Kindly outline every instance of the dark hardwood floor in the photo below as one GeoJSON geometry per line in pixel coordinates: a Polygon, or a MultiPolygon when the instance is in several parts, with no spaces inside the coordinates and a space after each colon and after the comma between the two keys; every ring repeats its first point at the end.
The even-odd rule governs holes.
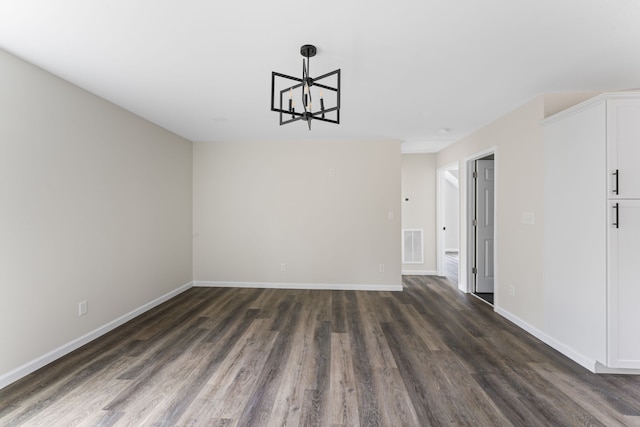
{"type": "Polygon", "coordinates": [[[80,349],[0,391],[0,425],[83,426],[263,426],[301,425],[426,426],[432,425],[525,426],[640,425],[640,377],[591,374],[494,313],[488,305],[456,290],[447,280],[432,276],[405,276],[405,292],[368,292],[193,288],[80,349]]]}

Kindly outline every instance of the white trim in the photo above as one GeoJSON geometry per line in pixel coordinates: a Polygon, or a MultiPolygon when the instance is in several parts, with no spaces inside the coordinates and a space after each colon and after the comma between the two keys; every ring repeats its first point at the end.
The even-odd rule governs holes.
{"type": "Polygon", "coordinates": [[[640,370],[636,369],[616,368],[610,368],[605,366],[598,362],[596,362],[596,373],[601,374],[617,374],[636,375],[640,375],[640,370]]]}
{"type": "Polygon", "coordinates": [[[468,156],[464,158],[464,162],[467,163],[474,160],[478,160],[491,155],[493,154],[495,155],[497,151],[498,146],[496,145],[495,145],[475,153],[472,155],[468,156]]]}
{"type": "Polygon", "coordinates": [[[541,120],[541,124],[545,126],[558,120],[571,115],[593,104],[597,104],[597,103],[612,99],[618,99],[633,98],[638,96],[640,92],[632,92],[622,92],[604,93],[591,98],[571,107],[561,111],[546,118],[541,120]]]}
{"type": "Polygon", "coordinates": [[[464,212],[463,221],[465,232],[466,242],[461,248],[466,256],[465,272],[464,276],[466,284],[463,292],[470,293],[475,292],[474,276],[472,270],[475,265],[475,244],[473,232],[472,217],[472,213],[475,206],[475,194],[473,186],[473,179],[474,161],[478,158],[477,155],[470,158],[465,159],[466,184],[464,198],[466,202],[464,212]]]}
{"type": "MultiPolygon", "coordinates": [[[[473,235],[469,232],[472,228],[470,214],[470,210],[474,205],[474,200],[473,189],[470,184],[472,180],[471,173],[473,161],[481,159],[490,155],[494,155],[494,240],[497,244],[494,244],[494,294],[495,296],[494,305],[499,304],[498,281],[498,229],[499,229],[497,220],[498,212],[497,208],[499,195],[498,186],[499,181],[498,146],[495,145],[464,158],[465,186],[465,194],[461,201],[465,205],[460,207],[460,216],[461,220],[460,233],[460,241],[466,243],[460,247],[459,258],[459,281],[458,288],[465,293],[471,293],[475,291],[474,287],[472,270],[473,266],[473,260],[471,256],[470,249],[473,245],[473,235]],[[461,274],[463,265],[467,274],[461,274]]],[[[462,170],[460,170],[460,179],[462,179],[462,170]]]]}
{"type": "Polygon", "coordinates": [[[193,286],[193,282],[190,282],[128,313],[86,334],[45,354],[11,371],[0,376],[0,389],[1,389],[52,362],[58,359],[120,326],[138,316],[187,290],[193,286]]]}
{"type": "Polygon", "coordinates": [[[551,347],[585,368],[594,373],[598,373],[597,368],[598,362],[581,354],[557,340],[519,318],[506,310],[499,307],[495,306],[494,311],[505,318],[551,347]]]}
{"type": "Polygon", "coordinates": [[[390,284],[386,285],[382,284],[330,284],[308,283],[278,283],[256,282],[240,282],[218,281],[193,281],[193,287],[219,287],[244,288],[288,289],[315,290],[345,290],[368,291],[403,291],[402,283],[396,285],[390,284]]]}
{"type": "Polygon", "coordinates": [[[445,263],[444,262],[444,229],[443,231],[445,211],[444,202],[444,192],[443,188],[444,182],[444,176],[448,166],[437,168],[436,179],[436,270],[438,275],[445,275],[444,267],[445,263]]]}
{"type": "Polygon", "coordinates": [[[438,275],[437,271],[425,270],[403,270],[401,275],[420,275],[424,276],[431,275],[438,275]]]}
{"type": "Polygon", "coordinates": [[[444,173],[444,177],[447,182],[448,182],[457,189],[459,189],[459,179],[453,175],[450,171],[451,170],[446,170],[444,173]]]}

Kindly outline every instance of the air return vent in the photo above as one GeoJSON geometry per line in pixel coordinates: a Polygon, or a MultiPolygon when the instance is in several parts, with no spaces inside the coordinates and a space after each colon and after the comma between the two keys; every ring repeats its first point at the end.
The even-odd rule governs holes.
{"type": "Polygon", "coordinates": [[[403,251],[402,256],[403,260],[403,264],[423,264],[423,229],[403,229],[403,251]]]}

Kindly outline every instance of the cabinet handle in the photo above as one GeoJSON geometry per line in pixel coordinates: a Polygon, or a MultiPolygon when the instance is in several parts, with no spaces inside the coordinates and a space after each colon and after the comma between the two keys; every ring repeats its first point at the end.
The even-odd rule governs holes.
{"type": "Polygon", "coordinates": [[[613,205],[613,209],[615,210],[615,221],[612,225],[617,229],[619,228],[619,203],[615,203],[617,204],[613,205]]]}
{"type": "Polygon", "coordinates": [[[611,191],[615,194],[618,195],[619,193],[619,171],[617,168],[612,174],[614,177],[615,175],[615,188],[611,191]]]}

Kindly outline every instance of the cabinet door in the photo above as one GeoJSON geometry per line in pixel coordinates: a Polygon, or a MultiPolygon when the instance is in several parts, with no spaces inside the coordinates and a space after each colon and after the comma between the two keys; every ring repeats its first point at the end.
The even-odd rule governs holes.
{"type": "Polygon", "coordinates": [[[616,99],[607,101],[607,135],[608,157],[608,198],[640,198],[640,168],[637,164],[640,160],[640,98],[632,99],[616,99]]]}
{"type": "Polygon", "coordinates": [[[615,200],[609,202],[609,217],[610,221],[608,237],[608,317],[609,321],[608,342],[608,366],[615,368],[640,368],[640,200],[615,200]]]}

